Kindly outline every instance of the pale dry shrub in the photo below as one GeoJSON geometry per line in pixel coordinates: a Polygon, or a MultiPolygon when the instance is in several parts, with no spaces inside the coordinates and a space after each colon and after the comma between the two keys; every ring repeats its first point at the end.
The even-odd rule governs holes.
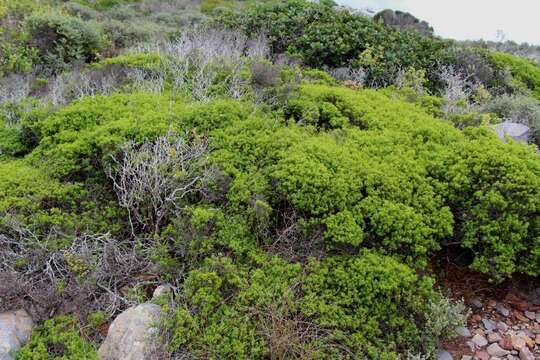
{"type": "Polygon", "coordinates": [[[133,220],[142,227],[144,231],[158,233],[162,224],[181,206],[181,201],[190,195],[201,194],[204,190],[204,185],[212,175],[212,170],[205,165],[208,154],[208,144],[206,139],[192,140],[170,133],[152,141],[148,141],[138,144],[132,141],[127,143],[123,148],[120,155],[112,158],[113,165],[108,169],[108,176],[113,182],[114,190],[117,194],[120,205],[128,210],[133,234],[135,233],[133,220]]]}

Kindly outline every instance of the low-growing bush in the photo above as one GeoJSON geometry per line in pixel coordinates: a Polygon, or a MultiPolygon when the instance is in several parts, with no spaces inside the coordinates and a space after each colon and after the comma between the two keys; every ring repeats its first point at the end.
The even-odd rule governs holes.
{"type": "Polygon", "coordinates": [[[310,264],[309,273],[302,287],[304,295],[301,307],[303,313],[329,332],[326,336],[336,339],[349,353],[362,358],[379,359],[396,359],[404,349],[424,353],[434,352],[434,344],[422,341],[426,331],[425,317],[428,299],[435,298],[432,288],[432,281],[427,278],[419,279],[412,270],[390,258],[383,257],[364,251],[361,255],[354,257],[330,257],[323,261],[310,264]]]}
{"type": "Polygon", "coordinates": [[[17,354],[17,359],[23,360],[46,359],[69,359],[92,360],[97,360],[97,354],[95,346],[82,337],[80,326],[75,318],[70,316],[59,316],[48,320],[42,325],[33,330],[30,342],[23,347],[17,354]]]}
{"type": "Polygon", "coordinates": [[[491,60],[498,71],[503,71],[508,70],[512,76],[514,81],[513,85],[518,90],[530,92],[535,98],[540,99],[540,66],[527,59],[509,54],[497,52],[491,52],[491,60]]]}

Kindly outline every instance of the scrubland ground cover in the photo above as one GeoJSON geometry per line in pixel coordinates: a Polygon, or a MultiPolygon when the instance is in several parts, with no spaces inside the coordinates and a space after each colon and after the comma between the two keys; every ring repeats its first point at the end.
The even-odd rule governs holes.
{"type": "Polygon", "coordinates": [[[540,160],[536,151],[540,140],[540,68],[524,58],[393,28],[327,2],[290,1],[273,3],[150,1],[0,1],[0,216],[0,309],[26,307],[42,322],[18,359],[93,358],[103,334],[96,330],[128,306],[147,300],[155,284],[171,283],[175,290],[174,300],[162,304],[167,314],[161,327],[164,352],[171,358],[235,359],[286,358],[414,359],[434,357],[439,341],[453,334],[453,328],[465,321],[464,304],[447,299],[446,289],[437,288],[429,264],[450,250],[471,268],[498,282],[515,276],[540,276],[540,160]],[[523,123],[531,127],[531,146],[498,139],[492,125],[505,119],[523,123]]]}

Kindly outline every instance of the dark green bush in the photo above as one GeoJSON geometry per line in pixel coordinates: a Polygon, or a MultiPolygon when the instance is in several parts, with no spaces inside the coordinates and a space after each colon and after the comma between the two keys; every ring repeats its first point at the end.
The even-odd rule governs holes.
{"type": "Polygon", "coordinates": [[[38,58],[40,62],[55,69],[61,68],[64,64],[76,61],[90,62],[99,58],[102,51],[106,50],[107,42],[101,27],[97,23],[86,21],[76,17],[54,14],[41,14],[29,17],[26,21],[26,30],[28,34],[28,43],[30,47],[37,49],[38,53],[38,58]]]}
{"type": "Polygon", "coordinates": [[[319,3],[298,0],[279,3],[272,3],[260,5],[243,13],[229,12],[220,17],[218,21],[231,27],[243,29],[248,35],[262,31],[268,35],[274,55],[286,52],[300,56],[307,65],[319,67],[337,67],[355,64],[364,66],[369,69],[368,83],[382,85],[392,83],[398,70],[411,67],[425,70],[431,74],[443,57],[446,43],[440,40],[427,38],[411,32],[401,32],[372,21],[368,18],[345,10],[319,3]]]}

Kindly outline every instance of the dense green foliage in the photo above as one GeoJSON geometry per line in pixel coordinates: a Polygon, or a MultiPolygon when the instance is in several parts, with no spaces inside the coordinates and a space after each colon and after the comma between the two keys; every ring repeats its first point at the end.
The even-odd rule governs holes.
{"type": "Polygon", "coordinates": [[[494,52],[491,54],[492,60],[497,67],[504,69],[508,69],[516,82],[516,85],[530,91],[534,97],[540,100],[540,67],[534,63],[526,59],[504,53],[494,52]]]}
{"type": "Polygon", "coordinates": [[[81,335],[75,319],[69,316],[62,316],[48,320],[42,325],[38,327],[33,331],[31,341],[22,348],[17,354],[17,359],[22,360],[69,360],[73,359],[90,360],[97,360],[96,350],[93,345],[85,340],[81,335]]]}
{"type": "Polygon", "coordinates": [[[287,53],[298,56],[308,65],[315,66],[339,67],[353,64],[365,66],[370,70],[368,82],[380,84],[390,84],[399,69],[410,68],[422,68],[433,72],[442,57],[447,44],[441,40],[427,38],[413,32],[401,32],[352,13],[321,3],[307,3],[303,1],[290,1],[261,5],[242,13],[226,13],[218,20],[231,27],[240,28],[249,34],[263,31],[267,33],[274,53],[287,53]]]}

